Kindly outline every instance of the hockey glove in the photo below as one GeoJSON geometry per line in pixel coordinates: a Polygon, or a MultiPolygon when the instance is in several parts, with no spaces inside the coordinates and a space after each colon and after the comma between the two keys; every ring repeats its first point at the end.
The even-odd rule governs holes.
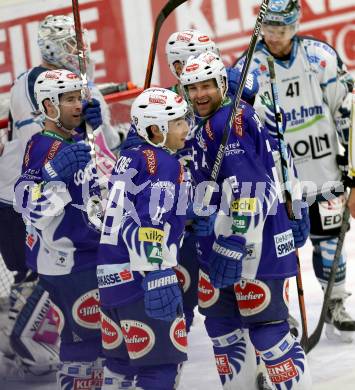
{"type": "MultiPolygon", "coordinates": [[[[195,214],[193,207],[193,206],[192,202],[187,209],[186,214],[187,220],[192,220],[192,225],[191,225],[196,236],[200,237],[204,237],[208,236],[212,234],[214,230],[214,226],[216,218],[216,214],[213,214],[209,216],[200,216],[199,214],[195,214]]],[[[199,209],[199,206],[197,206],[197,209],[199,209]]]]}
{"type": "Polygon", "coordinates": [[[80,169],[84,169],[91,159],[90,154],[90,147],[84,143],[80,142],[71,145],[61,150],[54,159],[46,163],[42,170],[42,176],[43,180],[47,182],[52,181],[61,181],[67,184],[73,179],[73,175],[80,169]]]}
{"type": "MultiPolygon", "coordinates": [[[[257,78],[252,75],[254,74],[249,73],[242,93],[242,98],[249,102],[253,101],[258,91],[259,87],[258,83],[257,78]]],[[[228,85],[228,95],[235,95],[239,86],[240,82],[240,78],[241,74],[239,68],[227,67],[226,69],[227,73],[228,85]]]]}
{"type": "Polygon", "coordinates": [[[97,99],[93,98],[91,102],[89,102],[85,100],[83,101],[82,110],[82,115],[84,120],[82,124],[77,128],[74,130],[78,133],[81,134],[85,133],[86,129],[86,125],[84,124],[88,123],[91,126],[93,130],[95,130],[100,126],[102,125],[102,118],[100,102],[97,99]]]}
{"type": "MultiPolygon", "coordinates": [[[[290,221],[293,234],[294,237],[295,247],[298,248],[302,247],[305,243],[309,235],[310,231],[310,222],[308,212],[308,206],[304,206],[306,207],[302,207],[300,212],[299,213],[295,213],[296,215],[296,219],[290,221]]],[[[303,203],[302,201],[303,205],[305,205],[304,201],[303,203]]]]}
{"type": "Polygon", "coordinates": [[[145,307],[145,311],[148,316],[154,319],[158,319],[171,322],[177,317],[182,315],[182,295],[175,272],[171,269],[162,270],[152,271],[147,274],[143,280],[142,285],[145,292],[144,299],[145,307]]]}
{"type": "Polygon", "coordinates": [[[209,274],[212,285],[217,288],[223,288],[232,285],[240,280],[242,269],[242,261],[245,257],[247,253],[245,245],[245,238],[235,235],[228,237],[221,235],[215,241],[212,248],[212,251],[208,258],[209,268],[209,274]]]}

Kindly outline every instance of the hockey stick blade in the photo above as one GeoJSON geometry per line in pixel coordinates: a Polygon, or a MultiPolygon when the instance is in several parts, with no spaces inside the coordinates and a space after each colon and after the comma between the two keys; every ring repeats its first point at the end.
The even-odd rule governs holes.
{"type": "MultiPolygon", "coordinates": [[[[216,182],[217,180],[224,156],[231,129],[237,115],[242,93],[244,88],[252,58],[265,14],[270,0],[263,0],[256,21],[252,36],[249,45],[245,61],[243,65],[240,82],[237,90],[232,100],[231,108],[226,122],[223,131],[222,139],[218,149],[215,161],[211,173],[210,181],[216,182]]],[[[203,206],[207,207],[210,203],[214,190],[214,185],[209,184],[204,195],[203,206]]]]}
{"type": "Polygon", "coordinates": [[[188,0],[169,0],[167,4],[165,5],[156,18],[150,48],[147,67],[146,71],[146,75],[144,85],[144,90],[150,87],[153,70],[155,59],[159,34],[162,26],[164,22],[167,18],[176,8],[188,0]]]}
{"type": "Polygon", "coordinates": [[[334,258],[329,277],[327,286],[324,295],[323,303],[319,320],[315,330],[310,336],[305,346],[305,352],[307,353],[313,349],[318,343],[320,339],[322,332],[329,303],[331,295],[335,281],[336,274],[338,267],[341,254],[346,233],[348,229],[350,213],[349,208],[346,206],[343,214],[343,218],[335,253],[334,258]]]}

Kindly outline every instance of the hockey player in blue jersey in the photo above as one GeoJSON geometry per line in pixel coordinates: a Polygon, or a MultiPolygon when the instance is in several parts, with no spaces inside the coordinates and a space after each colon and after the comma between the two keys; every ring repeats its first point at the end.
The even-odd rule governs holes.
{"type": "Polygon", "coordinates": [[[190,187],[183,168],[173,153],[183,147],[190,127],[186,119],[188,107],[184,99],[172,91],[160,88],[151,88],[142,92],[133,103],[131,110],[132,122],[141,140],[140,145],[122,150],[111,176],[109,197],[104,219],[99,251],[97,272],[102,316],[102,336],[106,362],[103,389],[108,390],[124,389],[173,390],[178,370],[178,365],[186,359],[187,344],[185,322],[182,313],[182,295],[173,267],[177,265],[177,258],[183,235],[190,187]]]}
{"type": "MultiPolygon", "coordinates": [[[[278,177],[272,154],[272,145],[257,115],[251,106],[241,100],[239,111],[232,125],[215,191],[210,208],[218,212],[213,235],[198,241],[201,266],[199,288],[200,312],[206,316],[206,329],[213,342],[217,365],[224,388],[231,389],[239,382],[242,388],[253,388],[254,384],[247,378],[238,380],[238,375],[245,375],[245,341],[240,331],[241,327],[248,326],[251,341],[265,363],[270,378],[276,388],[310,389],[310,374],[302,347],[289,331],[287,298],[288,278],[297,274],[295,248],[303,245],[307,237],[307,213],[302,209],[301,218],[291,223],[278,192],[278,177]]],[[[193,152],[192,176],[199,183],[193,203],[200,204],[206,186],[205,181],[209,180],[231,104],[227,94],[227,75],[222,61],[213,53],[208,52],[196,58],[190,58],[183,69],[180,80],[199,120],[194,139],[193,152]]]]}
{"type": "MultiPolygon", "coordinates": [[[[315,274],[323,289],[327,286],[342,221],[342,216],[346,201],[346,192],[343,185],[350,188],[347,203],[351,212],[355,215],[355,182],[347,177],[348,146],[351,104],[351,92],[355,82],[336,50],[326,43],[315,38],[303,36],[298,34],[301,11],[299,0],[285,0],[281,1],[271,1],[262,26],[262,38],[257,44],[250,70],[259,81],[260,89],[258,93],[256,110],[263,116],[265,105],[259,103],[268,99],[271,95],[269,74],[267,64],[267,56],[274,56],[276,77],[278,81],[278,93],[280,105],[285,113],[285,140],[291,149],[299,176],[304,183],[304,195],[310,204],[311,238],[313,249],[313,266],[315,274]],[[339,147],[340,143],[345,150],[344,157],[339,147]]],[[[339,264],[326,318],[326,335],[331,339],[336,338],[350,340],[355,329],[355,322],[345,308],[344,302],[350,294],[346,288],[346,254],[342,253],[339,264]]],[[[236,64],[240,67],[245,59],[244,55],[236,64]]],[[[272,127],[270,133],[275,136],[272,127]]]]}
{"type": "MultiPolygon", "coordinates": [[[[27,272],[25,247],[30,250],[32,236],[26,236],[26,229],[21,217],[13,208],[13,187],[21,172],[22,160],[26,145],[31,136],[43,130],[43,118],[37,104],[34,94],[34,85],[39,75],[49,69],[55,70],[63,68],[79,74],[79,66],[77,53],[74,21],[71,16],[63,15],[48,15],[38,25],[37,41],[41,56],[40,64],[19,75],[11,89],[10,98],[10,136],[4,147],[4,152],[0,160],[0,251],[9,270],[17,272],[11,294],[9,315],[6,324],[0,330],[0,350],[8,357],[7,361],[10,365],[0,369],[0,379],[3,375],[7,378],[13,376],[18,377],[18,371],[23,372],[25,380],[31,380],[31,374],[26,375],[26,366],[21,364],[21,357],[31,354],[32,370],[39,356],[38,370],[48,371],[43,365],[44,357],[48,353],[48,366],[52,365],[54,361],[54,348],[49,339],[42,337],[41,330],[36,324],[41,323],[49,306],[48,295],[41,286],[37,286],[37,274],[27,272]],[[26,354],[23,348],[12,348],[9,342],[10,336],[17,339],[16,345],[25,345],[26,354]],[[14,376],[9,372],[14,370],[14,376]]],[[[87,61],[89,85],[93,98],[93,104],[97,106],[99,100],[103,119],[103,124],[96,131],[96,142],[103,139],[103,134],[109,148],[115,150],[120,142],[119,136],[110,122],[109,109],[97,87],[93,83],[93,62],[87,37],[86,30],[84,30],[85,53],[87,61]]],[[[103,161],[102,142],[96,152],[98,161],[103,161]]],[[[78,129],[84,130],[86,125],[82,122],[78,129]]],[[[111,157],[108,166],[114,166],[111,157]]],[[[102,164],[103,171],[107,171],[106,166],[102,164]]],[[[35,381],[39,378],[32,376],[35,381]]],[[[101,175],[101,169],[97,171],[101,175]]]]}
{"type": "Polygon", "coordinates": [[[34,91],[39,108],[45,117],[44,130],[31,138],[27,145],[23,163],[22,174],[15,187],[17,206],[26,221],[28,233],[32,238],[27,260],[29,267],[40,276],[40,284],[48,291],[52,302],[54,325],[59,329],[61,341],[60,346],[60,355],[61,365],[57,375],[58,389],[65,390],[83,389],[92,390],[92,368],[101,354],[101,341],[96,272],[97,252],[100,234],[89,218],[92,212],[91,208],[98,195],[97,177],[95,167],[90,161],[90,147],[81,141],[77,142],[73,137],[73,130],[79,126],[83,117],[95,130],[102,122],[100,109],[83,102],[81,98],[82,82],[77,75],[70,71],[57,69],[41,73],[34,84],[34,91]]]}

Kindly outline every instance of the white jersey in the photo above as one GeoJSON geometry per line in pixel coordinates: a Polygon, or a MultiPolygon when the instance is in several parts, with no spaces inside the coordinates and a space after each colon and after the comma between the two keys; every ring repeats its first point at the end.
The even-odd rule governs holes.
{"type": "MultiPolygon", "coordinates": [[[[9,141],[5,144],[5,148],[0,160],[0,202],[9,204],[13,204],[14,194],[13,188],[21,172],[22,160],[27,143],[32,136],[43,130],[43,117],[39,111],[34,94],[34,85],[38,75],[49,69],[39,66],[31,69],[20,75],[16,80],[11,90],[10,105],[11,131],[9,141]]],[[[93,97],[100,101],[102,111],[103,123],[101,127],[107,144],[110,149],[116,149],[121,141],[118,134],[112,127],[110,123],[110,113],[107,105],[102,95],[96,86],[90,83],[90,89],[93,97]]]]}
{"type": "MultiPolygon", "coordinates": [[[[341,174],[336,161],[336,156],[339,152],[339,141],[345,146],[347,142],[348,125],[342,107],[347,97],[352,80],[334,49],[327,44],[312,38],[300,37],[294,37],[291,57],[287,60],[275,60],[275,68],[279,102],[285,113],[287,124],[285,135],[285,140],[289,144],[304,191],[311,195],[327,193],[332,187],[341,188],[341,174]]],[[[262,97],[266,97],[270,102],[271,90],[267,59],[270,54],[261,40],[257,45],[250,70],[257,78],[260,86],[255,106],[258,112],[262,111],[262,97]]]]}

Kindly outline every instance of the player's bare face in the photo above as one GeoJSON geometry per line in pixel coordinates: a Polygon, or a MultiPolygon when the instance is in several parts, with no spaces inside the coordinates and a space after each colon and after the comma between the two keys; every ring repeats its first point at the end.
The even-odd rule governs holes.
{"type": "Polygon", "coordinates": [[[183,64],[179,61],[175,61],[173,65],[177,75],[180,76],[181,72],[182,74],[183,64]]]}
{"type": "Polygon", "coordinates": [[[194,110],[200,117],[205,117],[210,115],[220,107],[222,100],[222,95],[220,90],[217,86],[216,82],[213,78],[209,80],[203,81],[188,85],[187,88],[188,94],[194,110]]]}
{"type": "Polygon", "coordinates": [[[169,121],[168,124],[169,130],[166,139],[165,146],[171,150],[176,151],[183,148],[185,144],[185,141],[189,131],[189,125],[185,117],[181,117],[174,120],[169,121]]]}
{"type": "Polygon", "coordinates": [[[295,25],[281,26],[264,25],[262,27],[262,31],[264,38],[266,44],[271,54],[277,57],[282,57],[287,55],[290,53],[292,46],[292,42],[291,40],[295,33],[295,25]]]}
{"type": "Polygon", "coordinates": [[[60,102],[59,106],[60,112],[60,120],[64,128],[71,130],[79,126],[82,119],[81,115],[82,109],[82,99],[80,91],[75,91],[69,92],[63,94],[60,98],[60,102]]]}

